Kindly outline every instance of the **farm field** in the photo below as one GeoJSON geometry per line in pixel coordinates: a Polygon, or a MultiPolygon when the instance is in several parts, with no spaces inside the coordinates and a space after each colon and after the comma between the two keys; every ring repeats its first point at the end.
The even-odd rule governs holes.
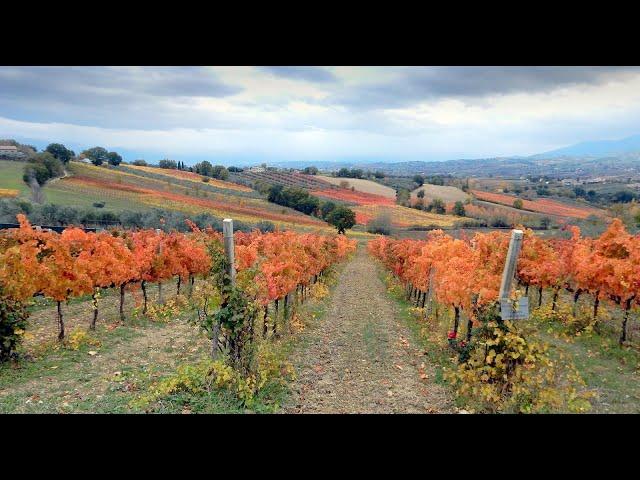
{"type": "MultiPolygon", "coordinates": [[[[596,215],[600,216],[604,215],[604,211],[591,207],[570,205],[561,202],[548,199],[526,200],[522,199],[523,205],[523,209],[531,211],[545,214],[571,218],[584,219],[592,215],[596,215]]],[[[471,190],[472,194],[479,200],[490,202],[512,207],[514,202],[518,197],[505,194],[493,193],[476,190],[471,190]]]]}
{"type": "MultiPolygon", "coordinates": [[[[201,185],[206,182],[202,181],[203,176],[193,172],[170,169],[131,165],[126,165],[121,168],[142,172],[145,172],[158,175],[191,181],[201,185]]],[[[251,192],[252,188],[226,181],[210,178],[206,184],[212,186],[227,190],[246,192],[251,192]]]]}
{"type": "MultiPolygon", "coordinates": [[[[434,290],[436,310],[421,308],[419,290],[407,295],[407,287],[387,272],[387,259],[378,257],[376,244],[393,241],[381,237],[367,246],[364,242],[316,283],[310,283],[306,301],[292,285],[270,296],[276,297],[291,287],[296,291],[289,303],[291,323],[279,318],[279,337],[271,329],[274,307],[269,307],[267,336],[258,340],[264,361],[277,363],[279,372],[247,401],[231,387],[199,386],[203,374],[224,377],[209,359],[211,340],[193,322],[199,292],[213,280],[197,275],[192,299],[186,296],[187,281],[181,296],[176,295],[176,278],[164,277],[163,284],[165,307],[159,308],[157,283],[149,282],[146,292],[152,309],[145,315],[141,313],[142,293],[135,285],[125,291],[124,320],[119,315],[117,290],[105,289],[100,298],[96,330],[89,329],[93,308],[87,295],[74,298],[63,307],[67,337],[63,343],[55,339],[57,332],[55,301],[36,299],[20,349],[22,358],[0,365],[0,413],[246,413],[475,413],[501,411],[580,413],[640,413],[640,380],[636,374],[640,364],[638,307],[632,308],[626,346],[617,343],[622,313],[619,307],[604,300],[600,307],[598,331],[568,323],[574,295],[562,291],[558,298],[558,314],[552,315],[553,290],[545,288],[539,308],[537,287],[528,289],[531,318],[518,324],[518,330],[528,341],[547,344],[545,356],[557,364],[552,373],[561,380],[543,393],[541,403],[503,404],[496,410],[487,403],[471,401],[452,384],[451,375],[460,364],[450,335],[457,315],[442,297],[451,288],[434,290]]],[[[240,233],[236,238],[240,267],[245,270],[253,260],[242,247],[251,245],[251,237],[240,233]]],[[[446,250],[453,261],[441,260],[453,269],[443,273],[465,282],[455,250],[446,250]]],[[[590,317],[594,300],[584,293],[577,304],[577,319],[590,317]]],[[[460,339],[467,328],[467,316],[460,318],[460,339]]],[[[479,244],[498,239],[488,233],[479,244]]],[[[297,245],[294,236],[281,245],[297,245]]],[[[488,267],[487,273],[501,264],[499,260],[488,267]]],[[[269,242],[259,241],[255,245],[265,249],[269,242]]],[[[408,249],[391,249],[402,256],[408,249]]],[[[291,273],[272,271],[285,278],[291,273]]],[[[497,277],[491,273],[489,287],[497,277]]]]}
{"type": "Polygon", "coordinates": [[[253,172],[245,169],[245,171],[232,175],[240,181],[246,182],[252,184],[259,182],[263,182],[268,184],[281,185],[285,187],[294,187],[306,189],[322,189],[333,188],[332,184],[320,179],[316,176],[303,174],[298,172],[289,172],[271,171],[253,172]]]}
{"type": "Polygon", "coordinates": [[[388,197],[357,191],[352,191],[349,189],[335,188],[337,189],[315,190],[310,190],[311,194],[325,199],[336,200],[347,203],[358,205],[369,205],[376,206],[383,205],[390,206],[395,205],[395,200],[388,197]]]}
{"type": "MultiPolygon", "coordinates": [[[[102,167],[73,162],[68,165],[69,176],[45,185],[43,191],[47,202],[85,207],[91,207],[96,202],[105,202],[103,209],[116,212],[125,210],[144,211],[155,207],[193,214],[207,212],[220,217],[231,217],[251,223],[268,220],[281,227],[330,230],[326,223],[313,217],[307,216],[289,208],[273,204],[265,200],[246,187],[226,182],[215,182],[203,183],[198,175],[198,181],[186,180],[181,174],[173,182],[174,176],[141,170],[139,175],[134,169],[127,167],[121,169],[102,167]]],[[[4,162],[16,165],[2,166],[7,174],[3,184],[8,187],[22,184],[21,191],[23,196],[28,196],[29,191],[23,183],[21,177],[24,164],[17,162],[4,162]]]]}
{"type": "Polygon", "coordinates": [[[445,228],[452,227],[459,218],[451,215],[442,215],[419,210],[397,205],[361,205],[352,208],[356,213],[356,219],[357,223],[365,225],[372,219],[382,214],[386,214],[390,215],[393,225],[399,227],[422,226],[422,227],[433,226],[439,228],[445,228]]]}
{"type": "Polygon", "coordinates": [[[469,198],[469,195],[468,195],[457,187],[449,186],[426,184],[417,188],[411,192],[411,199],[416,201],[418,192],[423,191],[425,195],[424,196],[425,201],[437,198],[441,199],[446,203],[461,201],[463,202],[469,198]]]}
{"type": "Polygon", "coordinates": [[[388,186],[382,185],[373,181],[365,179],[347,178],[343,178],[318,175],[317,177],[336,186],[340,186],[341,182],[347,181],[349,185],[347,188],[354,187],[356,191],[386,197],[395,201],[396,193],[394,189],[388,186]]]}
{"type": "Polygon", "coordinates": [[[22,179],[24,166],[24,162],[11,161],[5,160],[0,160],[0,189],[10,191],[17,191],[21,194],[27,194],[29,191],[29,187],[24,183],[22,179]]]}

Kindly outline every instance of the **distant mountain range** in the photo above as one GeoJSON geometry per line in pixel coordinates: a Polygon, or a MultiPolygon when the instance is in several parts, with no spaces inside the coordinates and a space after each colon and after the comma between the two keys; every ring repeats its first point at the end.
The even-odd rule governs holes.
{"type": "Polygon", "coordinates": [[[640,134],[619,140],[606,140],[582,142],[554,150],[526,157],[518,156],[437,161],[416,161],[394,162],[366,161],[324,161],[270,162],[269,165],[285,168],[303,168],[312,164],[322,170],[335,171],[343,167],[350,168],[360,168],[364,170],[379,170],[391,175],[412,175],[418,173],[429,175],[442,174],[450,174],[460,176],[504,176],[517,177],[527,175],[551,175],[562,177],[612,176],[633,177],[640,175],[640,134]]]}
{"type": "Polygon", "coordinates": [[[636,135],[618,140],[609,140],[589,141],[577,143],[573,145],[531,156],[531,158],[554,158],[566,156],[569,157],[576,157],[580,156],[587,157],[602,157],[615,155],[640,151],[640,135],[636,135]]]}

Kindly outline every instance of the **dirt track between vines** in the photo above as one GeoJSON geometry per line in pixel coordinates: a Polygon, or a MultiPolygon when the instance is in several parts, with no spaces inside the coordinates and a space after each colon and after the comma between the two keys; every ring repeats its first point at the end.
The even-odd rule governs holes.
{"type": "Polygon", "coordinates": [[[293,383],[291,400],[282,410],[287,413],[446,413],[452,411],[451,400],[445,389],[434,382],[434,369],[421,349],[416,346],[407,327],[402,323],[398,306],[389,296],[383,283],[379,278],[377,266],[361,244],[354,257],[345,267],[341,273],[322,322],[315,328],[306,333],[306,347],[294,355],[293,360],[298,377],[293,383]]]}

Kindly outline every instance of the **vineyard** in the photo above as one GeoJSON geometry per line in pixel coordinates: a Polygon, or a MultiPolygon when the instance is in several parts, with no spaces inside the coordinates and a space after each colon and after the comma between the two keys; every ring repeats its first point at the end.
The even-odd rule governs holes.
{"type": "Polygon", "coordinates": [[[180,309],[194,311],[195,322],[210,338],[213,359],[226,358],[208,365],[218,373],[226,372],[233,376],[232,386],[246,402],[261,388],[259,377],[266,374],[261,368],[255,345],[272,337],[278,338],[288,332],[297,305],[305,300],[310,290],[331,265],[344,259],[355,247],[355,242],[342,236],[325,236],[287,232],[259,233],[235,233],[235,261],[232,275],[226,259],[222,235],[210,229],[201,230],[191,223],[192,232],[187,234],[148,230],[90,233],[74,228],[65,229],[61,234],[33,228],[24,216],[19,216],[20,228],[5,231],[0,238],[1,334],[0,352],[4,361],[14,356],[25,332],[29,331],[28,304],[36,296],[54,302],[58,342],[67,345],[77,341],[77,335],[69,336],[65,326],[64,306],[76,298],[90,298],[93,313],[87,320],[88,331],[95,331],[104,291],[117,291],[119,320],[123,324],[129,321],[123,308],[126,294],[142,293],[135,315],[155,317],[174,314],[180,309]],[[163,301],[162,289],[175,280],[176,295],[170,302],[163,301]],[[147,290],[151,284],[158,285],[158,304],[151,304],[147,290]]]}
{"type": "MultiPolygon", "coordinates": [[[[552,215],[579,219],[583,219],[593,215],[601,215],[604,213],[596,208],[577,206],[573,206],[547,199],[527,200],[522,199],[522,208],[529,211],[552,215]]],[[[511,207],[518,198],[510,195],[474,190],[470,191],[477,199],[494,203],[505,205],[511,207]]]]}
{"type": "MultiPolygon", "coordinates": [[[[385,265],[400,281],[407,296],[428,324],[444,326],[445,331],[436,329],[436,342],[446,339],[448,347],[459,354],[459,367],[450,377],[461,395],[477,396],[492,408],[507,408],[508,401],[517,402],[519,393],[530,397],[523,411],[543,411],[551,406],[558,407],[566,400],[569,410],[582,411],[588,404],[572,389],[564,399],[559,396],[559,374],[542,346],[523,336],[524,327],[516,328],[517,323],[503,322],[495,309],[509,243],[509,236],[503,232],[479,233],[470,238],[455,239],[439,231],[429,232],[427,240],[392,240],[382,237],[369,243],[369,251],[385,265]]],[[[620,345],[637,349],[629,335],[630,312],[640,304],[640,243],[638,238],[628,234],[617,218],[599,238],[581,237],[578,227],[571,227],[571,239],[543,239],[526,230],[516,272],[518,287],[511,297],[515,305],[535,290],[533,301],[536,307],[528,326],[542,331],[549,319],[561,322],[574,335],[597,333],[603,335],[612,330],[620,345]],[[590,297],[590,312],[578,308],[579,299],[590,297]],[[543,291],[549,291],[551,305],[542,305],[543,291]],[[607,322],[602,318],[602,302],[615,312],[606,312],[607,322]],[[620,323],[612,328],[611,318],[617,318],[620,323]]],[[[572,370],[571,375],[574,382],[583,385],[579,376],[572,370]]]]}
{"type": "Polygon", "coordinates": [[[281,185],[285,187],[294,187],[312,190],[317,189],[337,188],[329,183],[314,176],[295,172],[291,173],[271,171],[254,172],[246,170],[236,175],[238,178],[246,183],[253,184],[257,182],[263,182],[267,184],[277,185],[281,185]]]}

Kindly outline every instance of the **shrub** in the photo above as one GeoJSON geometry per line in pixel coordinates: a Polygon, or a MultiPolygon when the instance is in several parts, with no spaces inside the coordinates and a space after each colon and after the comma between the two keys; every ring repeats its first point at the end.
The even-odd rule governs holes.
{"type": "Polygon", "coordinates": [[[513,207],[517,209],[522,209],[523,207],[523,203],[522,199],[516,199],[513,203],[513,207]]]}
{"type": "Polygon", "coordinates": [[[445,214],[446,212],[446,207],[444,203],[441,199],[436,198],[432,200],[432,201],[427,208],[428,211],[438,214],[445,214]]]}
{"type": "Polygon", "coordinates": [[[462,202],[460,201],[456,201],[453,208],[453,213],[454,215],[464,217],[466,214],[464,206],[462,202]]]}
{"type": "Polygon", "coordinates": [[[98,208],[103,208],[105,206],[105,202],[94,202],[93,205],[93,207],[98,208]]]}
{"type": "Polygon", "coordinates": [[[484,318],[471,344],[460,343],[461,359],[456,369],[445,373],[445,378],[453,384],[458,395],[481,411],[523,413],[556,411],[566,409],[573,412],[584,412],[591,408],[587,395],[578,393],[575,385],[584,386],[584,382],[568,359],[562,358],[558,364],[563,365],[567,372],[565,377],[548,354],[548,345],[529,340],[510,322],[500,322],[496,309],[494,306],[484,314],[484,318]]]}
{"type": "Polygon", "coordinates": [[[5,361],[15,355],[15,351],[22,339],[26,326],[27,320],[29,315],[23,303],[12,299],[4,295],[0,286],[0,361],[5,361]]]}
{"type": "Polygon", "coordinates": [[[275,226],[272,222],[268,221],[261,221],[256,224],[256,228],[262,232],[263,233],[267,233],[274,232],[275,230],[275,226]]]}
{"type": "Polygon", "coordinates": [[[391,215],[387,212],[383,212],[368,222],[366,230],[370,233],[386,235],[391,235],[392,226],[391,215]]]}
{"type": "Polygon", "coordinates": [[[177,169],[177,162],[174,160],[164,159],[159,161],[159,167],[165,169],[177,169]]]}

